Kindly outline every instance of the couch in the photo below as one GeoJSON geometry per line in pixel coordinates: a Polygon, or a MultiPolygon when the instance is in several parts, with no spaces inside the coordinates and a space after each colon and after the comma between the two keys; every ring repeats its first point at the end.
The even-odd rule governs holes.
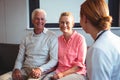
{"type": "Polygon", "coordinates": [[[15,61],[19,50],[19,44],[14,44],[4,43],[0,43],[0,75],[10,71],[14,68],[15,61]]]}
{"type": "Polygon", "coordinates": [[[0,75],[1,75],[7,72],[12,71],[13,67],[14,69],[15,60],[16,60],[19,49],[19,44],[12,44],[4,43],[0,43],[0,75]]]}

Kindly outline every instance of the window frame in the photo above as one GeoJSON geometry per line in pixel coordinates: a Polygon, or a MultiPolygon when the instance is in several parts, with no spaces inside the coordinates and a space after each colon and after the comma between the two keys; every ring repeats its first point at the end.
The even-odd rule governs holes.
{"type": "MultiPolygon", "coordinates": [[[[113,19],[112,27],[119,27],[120,23],[119,24],[120,14],[120,7],[119,9],[120,1],[118,0],[109,0],[108,3],[110,11],[110,15],[114,18],[113,19]],[[115,10],[115,8],[116,8],[116,9],[115,10]]],[[[29,28],[33,28],[33,25],[31,19],[31,14],[34,9],[39,8],[40,8],[40,3],[39,5],[40,1],[39,3],[40,0],[29,0],[29,28]]],[[[46,23],[45,27],[50,28],[58,28],[59,24],[57,23],[46,23]]],[[[79,23],[75,23],[75,27],[73,28],[79,28],[80,26],[80,24],[79,23]]]]}

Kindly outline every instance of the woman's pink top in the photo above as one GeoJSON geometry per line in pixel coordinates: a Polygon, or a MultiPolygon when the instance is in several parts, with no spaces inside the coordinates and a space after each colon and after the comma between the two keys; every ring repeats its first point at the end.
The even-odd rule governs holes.
{"type": "Polygon", "coordinates": [[[86,50],[87,50],[85,38],[80,34],[75,31],[74,31],[68,42],[67,43],[63,35],[59,36],[58,39],[58,62],[59,60],[58,65],[56,71],[56,73],[59,73],[67,70],[73,67],[74,66],[79,66],[80,68],[76,73],[85,75],[86,73],[85,61],[86,55],[86,50]]]}

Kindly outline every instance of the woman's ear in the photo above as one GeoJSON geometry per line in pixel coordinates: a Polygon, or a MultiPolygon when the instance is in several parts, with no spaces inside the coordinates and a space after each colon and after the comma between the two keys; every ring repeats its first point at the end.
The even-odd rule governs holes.
{"type": "Polygon", "coordinates": [[[72,22],[73,23],[73,27],[76,25],[74,24],[76,23],[72,22]]]}
{"type": "Polygon", "coordinates": [[[87,17],[84,15],[83,16],[84,23],[87,23],[88,21],[87,17]]]}

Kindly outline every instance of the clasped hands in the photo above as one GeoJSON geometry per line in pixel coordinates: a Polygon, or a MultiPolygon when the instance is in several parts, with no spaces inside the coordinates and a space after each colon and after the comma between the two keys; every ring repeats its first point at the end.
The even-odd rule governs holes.
{"type": "MultiPolygon", "coordinates": [[[[42,73],[40,69],[38,68],[33,68],[28,76],[32,78],[35,78],[36,79],[40,77],[42,73]]],[[[15,69],[12,74],[12,76],[13,80],[24,80],[21,72],[19,69],[15,69]]]]}
{"type": "Polygon", "coordinates": [[[40,77],[42,72],[41,71],[39,68],[34,68],[31,70],[31,74],[30,72],[29,77],[34,78],[36,79],[40,77]]]}

